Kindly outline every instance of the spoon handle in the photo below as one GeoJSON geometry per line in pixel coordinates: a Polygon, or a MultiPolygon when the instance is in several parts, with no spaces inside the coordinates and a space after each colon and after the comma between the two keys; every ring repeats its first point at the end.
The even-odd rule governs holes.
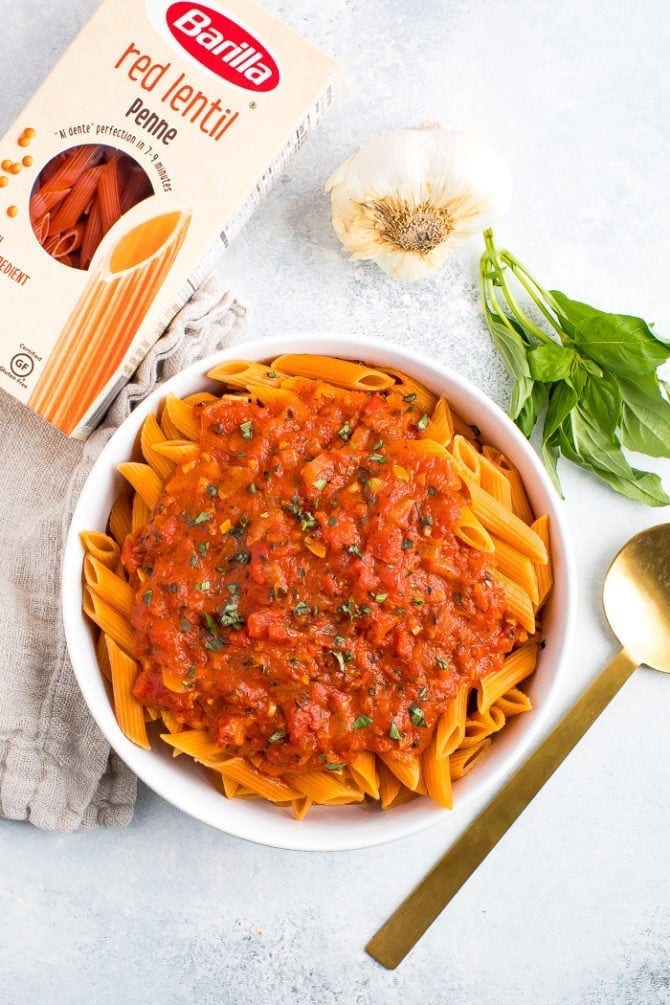
{"type": "Polygon", "coordinates": [[[394,969],[402,960],[510,827],[583,736],[630,676],[638,665],[625,651],[621,651],[601,673],[553,730],[402,904],[396,910],[365,947],[366,951],[388,969],[394,969]]]}

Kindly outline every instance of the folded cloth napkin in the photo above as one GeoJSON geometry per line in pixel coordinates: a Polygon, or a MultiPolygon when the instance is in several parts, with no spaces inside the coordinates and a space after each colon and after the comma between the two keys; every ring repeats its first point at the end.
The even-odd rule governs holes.
{"type": "Polygon", "coordinates": [[[230,343],[244,328],[244,309],[213,273],[189,300],[114,401],[104,421],[85,443],[70,440],[9,396],[0,391],[0,641],[0,814],[47,829],[74,830],[106,825],[123,826],[131,821],[136,792],[136,779],[110,748],[90,715],[80,693],[68,658],[60,611],[60,562],[72,511],[89,470],[114,430],[155,386],[189,364],[230,343]]]}

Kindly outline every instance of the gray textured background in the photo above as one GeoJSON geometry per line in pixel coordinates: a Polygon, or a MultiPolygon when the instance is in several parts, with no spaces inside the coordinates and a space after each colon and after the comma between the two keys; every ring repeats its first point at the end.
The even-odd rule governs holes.
{"type": "MultiPolygon", "coordinates": [[[[362,952],[370,935],[474,815],[476,806],[415,837],[370,851],[334,854],[298,854],[260,847],[222,835],[178,813],[142,786],[135,821],[127,831],[64,836],[0,821],[0,1002],[138,1002],[313,1003],[444,1002],[494,1005],[670,1002],[670,883],[667,872],[670,790],[667,744],[670,680],[641,670],[399,970],[388,974],[362,952]]],[[[374,334],[417,346],[459,369],[504,405],[508,382],[480,318],[473,280],[478,248],[467,249],[437,276],[417,285],[397,285],[373,266],[346,263],[332,232],[321,184],[335,165],[374,132],[434,120],[482,132],[508,157],[515,179],[515,202],[498,235],[548,284],[602,306],[643,315],[670,334],[666,271],[669,254],[668,201],[670,20],[662,0],[591,2],[456,0],[410,5],[400,0],[295,0],[290,4],[268,0],[267,7],[343,61],[343,84],[337,105],[221,264],[250,307],[251,333],[261,335],[318,328],[374,334]]],[[[582,610],[561,705],[564,709],[615,651],[599,609],[599,584],[610,557],[631,533],[669,516],[621,499],[580,473],[564,471],[566,506],[577,554],[582,610]]],[[[0,133],[8,126],[95,4],[90,0],[55,5],[44,0],[0,1],[2,36],[0,133]]]]}

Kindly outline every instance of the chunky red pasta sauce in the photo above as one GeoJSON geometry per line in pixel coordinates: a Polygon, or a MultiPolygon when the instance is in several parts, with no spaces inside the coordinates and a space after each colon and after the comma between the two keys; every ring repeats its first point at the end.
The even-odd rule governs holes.
{"type": "Polygon", "coordinates": [[[227,398],[201,406],[201,449],[198,458],[177,469],[146,526],[127,540],[122,557],[138,590],[131,620],[140,670],[134,690],[142,704],[169,710],[190,727],[206,727],[223,750],[249,756],[271,774],[347,764],[360,750],[416,755],[429,743],[431,728],[458,688],[498,669],[514,641],[514,630],[506,620],[503,592],[492,580],[490,558],[465,544],[453,532],[466,499],[448,461],[432,453],[409,453],[407,441],[424,437],[428,421],[409,395],[342,391],[317,382],[296,378],[291,402],[227,398]]]}

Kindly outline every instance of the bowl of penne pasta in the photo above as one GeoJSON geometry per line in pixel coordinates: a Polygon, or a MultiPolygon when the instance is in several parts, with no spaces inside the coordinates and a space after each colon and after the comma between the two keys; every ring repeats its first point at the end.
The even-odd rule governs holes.
{"type": "Polygon", "coordinates": [[[254,340],[195,364],[156,389],[111,438],[86,481],[73,517],[64,557],[62,594],[65,629],[75,674],[92,714],[113,748],[146,784],[183,811],[225,832],[281,848],[332,850],[369,846],[417,832],[495,786],[531,746],[558,689],[575,611],[573,563],[559,500],[531,446],[496,404],[459,375],[419,355],[378,341],[328,334],[254,340]]]}

